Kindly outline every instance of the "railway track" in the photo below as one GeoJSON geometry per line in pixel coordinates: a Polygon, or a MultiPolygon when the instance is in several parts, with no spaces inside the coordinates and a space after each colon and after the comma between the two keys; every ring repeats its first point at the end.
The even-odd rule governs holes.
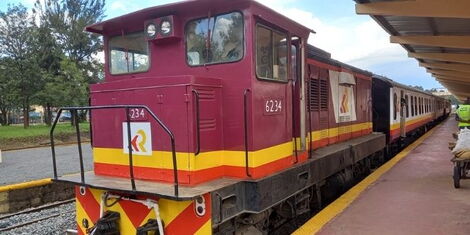
{"type": "Polygon", "coordinates": [[[49,204],[39,207],[30,209],[15,213],[0,216],[0,234],[64,234],[65,231],[61,231],[57,229],[62,227],[66,224],[74,223],[75,213],[74,199],[49,204]]]}

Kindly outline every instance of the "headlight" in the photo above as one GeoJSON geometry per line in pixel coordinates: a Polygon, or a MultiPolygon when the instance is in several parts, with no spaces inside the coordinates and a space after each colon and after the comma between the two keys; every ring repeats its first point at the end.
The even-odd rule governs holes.
{"type": "Polygon", "coordinates": [[[148,37],[154,37],[156,33],[156,26],[153,24],[149,24],[147,27],[147,33],[148,37]]]}
{"type": "Polygon", "coordinates": [[[171,22],[167,20],[163,20],[160,25],[160,29],[162,34],[166,35],[170,33],[171,31],[171,26],[172,28],[171,22]]]}

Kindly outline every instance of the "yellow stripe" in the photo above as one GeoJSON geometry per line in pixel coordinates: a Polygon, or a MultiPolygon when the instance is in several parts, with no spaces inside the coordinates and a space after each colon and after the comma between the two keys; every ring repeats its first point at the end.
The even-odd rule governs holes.
{"type": "MultiPolygon", "coordinates": [[[[428,118],[431,118],[432,116],[432,114],[428,114],[422,117],[415,118],[407,121],[405,123],[406,126],[411,125],[424,120],[428,118]]],[[[400,124],[399,122],[397,123],[392,124],[390,129],[392,130],[400,128],[400,124]]]]}
{"type": "Polygon", "coordinates": [[[170,224],[176,217],[184,211],[187,207],[191,205],[192,201],[178,201],[163,199],[161,199],[158,201],[160,212],[161,217],[165,224],[166,225],[170,224]]]}
{"type": "MultiPolygon", "coordinates": [[[[109,207],[105,208],[105,211],[109,211],[108,210],[112,211],[117,212],[120,214],[119,225],[119,230],[121,234],[136,234],[136,226],[135,228],[132,222],[128,216],[126,212],[120,205],[121,204],[117,203],[111,207],[109,207]]],[[[135,215],[130,214],[129,216],[133,216],[135,215]]],[[[142,213],[144,213],[144,211],[139,212],[142,213]]]]}
{"type": "Polygon", "coordinates": [[[318,141],[325,138],[331,138],[336,137],[340,135],[347,134],[347,133],[360,131],[372,128],[372,122],[363,122],[365,123],[361,123],[345,126],[343,126],[326,129],[314,131],[312,132],[312,136],[314,141],[318,141]]]}
{"type": "MultiPolygon", "coordinates": [[[[372,129],[372,122],[363,122],[365,123],[361,123],[345,126],[331,128],[313,131],[311,133],[314,142],[323,140],[324,139],[333,138],[338,136],[341,135],[353,132],[361,131],[369,129],[372,129]]],[[[297,146],[300,146],[300,138],[296,138],[297,144],[297,146]]],[[[307,144],[310,140],[310,138],[308,135],[307,138],[307,144]]]]}
{"type": "MultiPolygon", "coordinates": [[[[205,152],[195,156],[191,153],[177,153],[178,170],[183,170],[192,171],[206,169],[224,165],[244,167],[245,165],[245,153],[242,151],[215,151],[211,152],[205,152]]],[[[250,161],[249,163],[250,167],[257,167],[292,155],[293,150],[293,146],[292,142],[289,142],[249,153],[250,161]]],[[[152,156],[145,156],[133,155],[133,165],[135,166],[165,169],[173,169],[172,155],[170,152],[158,151],[154,151],[152,156]]],[[[128,165],[128,154],[123,153],[122,149],[104,148],[93,148],[94,162],[96,163],[100,163],[124,165],[128,165]]]]}
{"type": "MultiPolygon", "coordinates": [[[[178,169],[188,171],[194,171],[212,168],[222,166],[228,166],[245,167],[245,151],[227,151],[223,150],[221,151],[204,152],[196,156],[192,153],[188,153],[180,152],[176,153],[177,157],[178,169]]],[[[287,142],[282,144],[277,145],[263,149],[249,152],[249,167],[258,167],[269,163],[292,155],[293,151],[293,142],[287,142]]],[[[172,152],[164,151],[153,151],[152,156],[133,155],[133,165],[139,167],[145,167],[163,169],[173,169],[172,152]]],[[[128,166],[128,154],[124,153],[122,149],[110,148],[93,148],[94,163],[99,163],[123,165],[128,166]]],[[[366,122],[347,126],[331,128],[324,130],[311,132],[315,141],[324,138],[330,138],[347,133],[359,131],[371,128],[372,122],[366,122]]]]}
{"type": "Polygon", "coordinates": [[[317,233],[320,229],[332,219],[339,214],[349,206],[363,191],[378,179],[385,173],[390,170],[393,166],[406,156],[432,134],[435,129],[434,128],[410,145],[398,154],[359,183],[348,191],[325,208],[318,213],[306,223],[292,234],[297,235],[309,235],[317,233]]]}
{"type": "Polygon", "coordinates": [[[49,178],[45,178],[47,179],[43,179],[26,182],[22,183],[9,185],[3,186],[0,187],[0,192],[3,192],[16,190],[29,188],[47,185],[52,183],[52,180],[49,178]]]}
{"type": "Polygon", "coordinates": [[[207,235],[212,234],[211,224],[211,220],[209,219],[199,230],[194,233],[196,235],[207,235]]]}
{"type": "Polygon", "coordinates": [[[76,221],[79,227],[84,234],[86,234],[86,230],[83,226],[82,223],[83,219],[86,219],[88,221],[89,227],[90,228],[94,226],[94,221],[92,221],[88,215],[85,210],[82,206],[78,199],[76,199],[76,221]]]}
{"type": "MultiPolygon", "coordinates": [[[[165,199],[162,198],[158,200],[160,215],[165,225],[169,224],[189,206],[191,205],[192,201],[177,201],[165,199]]],[[[120,227],[123,234],[129,233],[130,234],[135,234],[136,230],[122,207],[117,203],[111,207],[105,208],[105,211],[110,210],[118,212],[121,214],[121,218],[120,227]]],[[[89,188],[93,196],[98,203],[100,203],[101,195],[106,191],[95,189],[89,188]]],[[[151,210],[146,217],[142,222],[141,225],[145,224],[149,219],[155,219],[155,214],[153,210],[151,210]]],[[[82,208],[77,206],[77,222],[81,223],[81,220],[78,220],[78,218],[83,218],[84,216],[78,214],[80,208],[86,217],[87,215],[82,208]]],[[[91,221],[87,216],[86,218],[91,222],[91,221]]],[[[133,216],[132,214],[128,216],[133,216]]]]}

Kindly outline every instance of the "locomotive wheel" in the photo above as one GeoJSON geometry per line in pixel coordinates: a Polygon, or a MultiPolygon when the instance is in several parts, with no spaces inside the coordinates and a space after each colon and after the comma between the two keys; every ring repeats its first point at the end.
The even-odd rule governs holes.
{"type": "Polygon", "coordinates": [[[453,174],[454,188],[460,188],[460,175],[461,171],[459,166],[457,165],[454,166],[453,174]]]}

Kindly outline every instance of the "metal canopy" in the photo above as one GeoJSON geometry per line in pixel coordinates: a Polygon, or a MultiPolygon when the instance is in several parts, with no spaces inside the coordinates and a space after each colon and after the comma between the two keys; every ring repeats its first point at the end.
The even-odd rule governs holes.
{"type": "Polygon", "coordinates": [[[408,52],[408,56],[416,58],[421,66],[460,100],[464,100],[470,96],[470,0],[355,0],[357,14],[368,14],[391,35],[390,41],[402,45],[408,52]]]}

